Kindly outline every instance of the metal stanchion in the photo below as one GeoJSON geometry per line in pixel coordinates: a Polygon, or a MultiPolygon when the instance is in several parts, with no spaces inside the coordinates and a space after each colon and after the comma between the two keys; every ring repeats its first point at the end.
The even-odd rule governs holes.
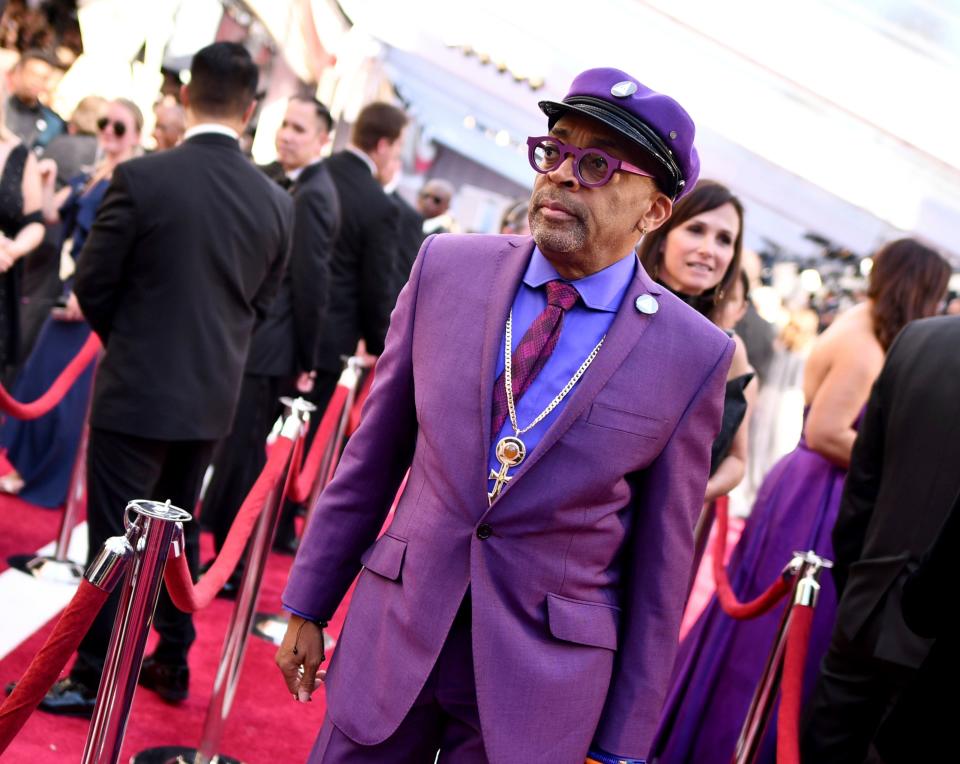
{"type": "Polygon", "coordinates": [[[792,603],[814,606],[820,586],[817,579],[824,568],[831,568],[833,563],[811,551],[794,553],[794,557],[789,566],[796,576],[793,590],[758,685],[753,697],[736,746],[732,764],[754,764],[758,759],[763,739],[773,711],[781,680],[784,657],[792,612],[792,603]]]}
{"type": "Polygon", "coordinates": [[[163,569],[173,541],[179,554],[183,536],[182,523],[191,520],[191,514],[169,504],[137,499],[127,505],[125,517],[126,536],[109,539],[105,547],[110,549],[108,554],[101,553],[88,574],[91,582],[103,588],[96,579],[114,580],[120,573],[117,557],[123,558],[128,547],[132,554],[132,565],[127,565],[117,616],[111,636],[93,715],[82,758],[82,764],[114,764],[118,761],[148,634],[161,583],[163,569]],[[130,512],[137,516],[131,520],[130,512]]]}
{"type": "MultiPolygon", "coordinates": [[[[277,485],[268,497],[266,505],[258,520],[249,548],[249,555],[229,624],[202,733],[199,748],[168,746],[148,749],[131,758],[131,764],[212,764],[240,764],[237,760],[218,753],[224,725],[233,702],[265,565],[272,545],[285,493],[286,482],[291,478],[289,460],[277,485]]],[[[281,434],[293,440],[302,437],[313,405],[299,398],[289,402],[281,434]]]]}
{"type": "MultiPolygon", "coordinates": [[[[304,533],[320,494],[333,477],[343,447],[351,410],[361,383],[363,370],[368,367],[362,358],[355,356],[347,359],[345,366],[338,381],[338,385],[346,386],[348,392],[337,428],[327,445],[306,505],[307,513],[304,533]]],[[[286,631],[289,618],[285,612],[276,614],[261,612],[256,615],[253,627],[254,636],[276,645],[280,644],[286,631]]],[[[326,651],[332,650],[336,643],[326,630],[324,636],[326,651]]]]}
{"type": "Polygon", "coordinates": [[[71,475],[65,506],[62,515],[53,556],[39,556],[20,554],[11,556],[8,561],[11,566],[38,578],[67,583],[76,584],[83,575],[83,566],[67,557],[72,533],[77,524],[86,491],[86,460],[89,426],[85,423],[71,475]]]}

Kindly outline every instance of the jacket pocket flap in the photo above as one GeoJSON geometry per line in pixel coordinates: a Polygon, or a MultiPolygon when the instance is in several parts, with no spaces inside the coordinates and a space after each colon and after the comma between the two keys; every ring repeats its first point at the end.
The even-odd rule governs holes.
{"type": "Polygon", "coordinates": [[[596,425],[656,440],[663,433],[665,422],[661,420],[641,413],[618,408],[595,401],[591,408],[587,420],[589,424],[596,425]]]}
{"type": "Polygon", "coordinates": [[[384,533],[361,557],[361,561],[365,568],[377,574],[394,581],[399,578],[404,559],[407,541],[384,533]]]}
{"type": "Polygon", "coordinates": [[[617,650],[620,608],[605,603],[591,602],[571,599],[548,592],[547,597],[548,620],[550,633],[558,639],[584,645],[617,650]]]}

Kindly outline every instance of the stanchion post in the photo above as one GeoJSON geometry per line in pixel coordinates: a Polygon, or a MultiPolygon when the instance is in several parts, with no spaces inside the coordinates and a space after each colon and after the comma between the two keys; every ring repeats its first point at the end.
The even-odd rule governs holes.
{"type": "Polygon", "coordinates": [[[345,386],[348,392],[337,428],[326,449],[323,460],[318,471],[317,479],[312,487],[307,504],[307,513],[305,526],[308,524],[320,494],[332,478],[337,466],[340,453],[342,450],[351,411],[357,395],[363,371],[366,367],[366,363],[361,357],[353,356],[347,359],[337,385],[345,386]]]}
{"type": "MultiPolygon", "coordinates": [[[[126,542],[134,551],[132,563],[127,566],[120,602],[109,645],[97,695],[97,699],[82,758],[82,764],[114,764],[118,762],[145,646],[159,591],[163,569],[173,541],[180,547],[182,540],[182,523],[191,519],[190,514],[174,506],[146,500],[134,500],[127,505],[125,517],[127,535],[118,542],[116,538],[109,541],[116,543],[126,542]],[[136,513],[135,519],[130,519],[130,512],[136,513]]],[[[99,570],[94,562],[90,580],[97,585],[95,579],[107,579],[118,574],[115,567],[99,570]]]]}
{"type": "Polygon", "coordinates": [[[812,551],[795,553],[788,569],[795,577],[794,586],[759,682],[754,694],[737,743],[731,764],[754,764],[758,759],[763,739],[772,714],[781,681],[784,657],[792,612],[792,604],[815,605],[819,587],[818,578],[822,569],[832,567],[832,562],[821,557],[812,551]]]}
{"type": "MultiPolygon", "coordinates": [[[[260,515],[252,538],[249,544],[249,555],[229,623],[198,749],[167,747],[144,750],[131,760],[137,764],[145,764],[149,762],[193,762],[197,764],[232,764],[236,760],[218,753],[224,725],[231,709],[254,614],[262,576],[277,527],[288,480],[292,478],[289,458],[278,482],[268,497],[265,508],[260,515]]],[[[313,404],[298,398],[294,400],[283,399],[286,407],[281,435],[295,441],[303,437],[313,404]]]]}
{"type": "Polygon", "coordinates": [[[36,556],[21,554],[10,556],[9,563],[14,567],[35,577],[75,584],[84,574],[82,565],[69,559],[68,554],[72,533],[78,522],[86,489],[86,460],[89,426],[85,420],[81,438],[72,470],[65,503],[58,532],[54,554],[50,556],[36,556]]]}

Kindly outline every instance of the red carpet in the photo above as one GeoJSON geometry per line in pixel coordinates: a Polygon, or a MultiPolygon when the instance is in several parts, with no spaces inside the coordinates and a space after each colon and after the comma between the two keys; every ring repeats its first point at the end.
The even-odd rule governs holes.
{"type": "MultiPolygon", "coordinates": [[[[274,646],[251,636],[231,714],[225,726],[220,752],[251,764],[305,761],[322,720],[325,705],[322,690],[314,695],[314,702],[306,705],[293,702],[273,662],[274,646]]],[[[135,697],[121,761],[145,749],[165,745],[197,746],[199,741],[232,602],[216,599],[208,608],[195,616],[198,638],[191,652],[191,696],[182,706],[164,704],[155,693],[139,688],[135,697]]],[[[53,716],[36,711],[3,758],[4,762],[54,763],[80,761],[88,725],[87,721],[53,716]]],[[[0,569],[5,569],[8,554],[34,551],[55,537],[61,513],[33,507],[13,498],[0,496],[0,569]]],[[[258,610],[271,612],[280,611],[280,596],[292,558],[272,554],[266,568],[258,610]]],[[[0,662],[0,685],[20,677],[53,626],[50,622],[0,662]]],[[[343,607],[330,626],[333,636],[338,636],[343,616],[343,607]]],[[[212,556],[211,540],[204,534],[202,560],[212,556]]]]}

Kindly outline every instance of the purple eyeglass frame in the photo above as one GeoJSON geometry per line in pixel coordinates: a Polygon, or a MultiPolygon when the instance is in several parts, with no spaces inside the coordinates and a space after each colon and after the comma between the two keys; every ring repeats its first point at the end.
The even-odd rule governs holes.
{"type": "Polygon", "coordinates": [[[616,171],[620,170],[641,176],[653,178],[652,174],[633,165],[615,157],[598,148],[583,148],[563,142],[552,136],[527,137],[529,163],[534,170],[541,174],[552,172],[561,166],[568,156],[572,156],[574,160],[572,165],[573,173],[581,185],[588,188],[594,188],[606,185],[611,179],[616,171]],[[601,155],[607,162],[607,175],[598,182],[588,182],[582,176],[580,170],[580,163],[586,154],[601,155]],[[539,167],[535,160],[535,149],[544,142],[548,142],[556,146],[562,157],[555,167],[545,170],[539,167]]]}

